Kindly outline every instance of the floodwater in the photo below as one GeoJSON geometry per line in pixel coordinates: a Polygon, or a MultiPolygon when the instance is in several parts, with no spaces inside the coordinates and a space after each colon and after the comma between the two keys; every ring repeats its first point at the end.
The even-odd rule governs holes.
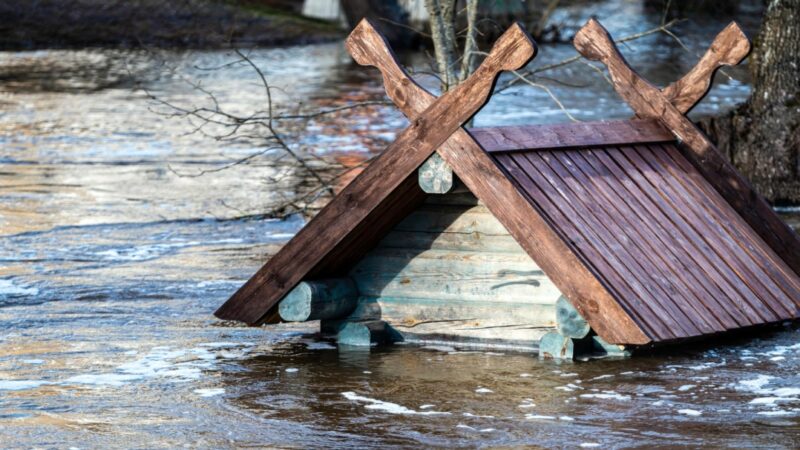
{"type": "MultiPolygon", "coordinates": [[[[0,52],[0,448],[349,447],[503,447],[532,446],[565,448],[740,447],[795,448],[800,444],[800,328],[789,324],[703,345],[693,344],[627,360],[601,360],[561,364],[518,353],[464,351],[446,347],[417,348],[400,345],[368,351],[341,351],[314,336],[314,324],[251,328],[215,320],[212,311],[304,224],[297,214],[282,220],[259,216],[291,193],[293,169],[277,151],[222,171],[187,177],[253,154],[263,147],[257,136],[220,142],[196,132],[189,122],[165,117],[138,87],[183,106],[209,102],[184,79],[200,80],[228,110],[244,114],[265,109],[265,99],[254,75],[245,65],[225,65],[236,56],[225,52],[127,52],[99,50],[0,52]]],[[[250,55],[282,91],[276,94],[276,104],[283,109],[302,100],[307,111],[381,97],[376,73],[349,64],[340,43],[254,51],[250,55]]],[[[295,150],[329,160],[362,158],[379,150],[405,122],[390,106],[376,106],[279,126],[295,150]]],[[[599,76],[581,63],[545,74],[580,88],[541,79],[577,119],[622,118],[630,113],[599,76]]],[[[568,120],[544,91],[519,86],[496,96],[476,120],[476,125],[559,122],[568,120]]],[[[687,70],[695,59],[662,34],[636,41],[624,48],[632,64],[648,78],[662,85],[687,70]]],[[[595,12],[617,37],[651,28],[661,19],[641,12],[637,2],[617,1],[592,9],[561,10],[558,20],[578,24],[595,12]]],[[[730,69],[696,113],[726,110],[749,95],[744,70],[730,69]]],[[[696,53],[725,23],[714,20],[680,26],[678,33],[696,53]]],[[[573,54],[569,45],[546,45],[533,65],[553,63],[573,54]]],[[[424,70],[421,55],[407,59],[424,70]]],[[[787,209],[784,217],[795,222],[797,216],[787,209]]]]}

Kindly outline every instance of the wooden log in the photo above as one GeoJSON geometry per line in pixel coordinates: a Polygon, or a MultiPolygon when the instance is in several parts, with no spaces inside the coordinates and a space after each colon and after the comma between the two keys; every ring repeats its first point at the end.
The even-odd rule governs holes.
{"type": "Polygon", "coordinates": [[[448,194],[454,187],[454,177],[452,169],[441,157],[438,153],[433,153],[418,170],[418,181],[421,188],[425,193],[432,194],[448,194]]]}
{"type": "Polygon", "coordinates": [[[561,293],[526,254],[489,254],[433,250],[377,249],[365,257],[350,273],[362,295],[370,296],[411,297],[466,301],[520,302],[554,304],[561,293]]]}
{"type": "Polygon", "coordinates": [[[610,344],[608,343],[598,336],[592,336],[592,340],[593,346],[595,351],[602,353],[608,356],[619,357],[627,357],[631,356],[631,351],[623,345],[610,344]]]}
{"type": "Polygon", "coordinates": [[[424,203],[428,205],[444,205],[467,206],[474,206],[481,205],[480,201],[464,186],[463,192],[459,192],[462,185],[457,179],[456,186],[453,191],[445,195],[427,195],[424,203]]]}
{"type": "MultiPolygon", "coordinates": [[[[218,318],[238,320],[254,325],[262,323],[275,308],[280,300],[353,233],[364,220],[464,123],[470,119],[488,100],[497,77],[501,71],[519,69],[532,59],[536,52],[535,44],[520,25],[514,25],[500,37],[476,71],[460,85],[429,104],[395,140],[337,196],[324,208],[286,245],[214,313],[218,318]]],[[[347,39],[345,46],[358,63],[381,66],[395,61],[383,38],[377,42],[369,37],[377,34],[367,20],[362,22],[347,39]]]]}
{"type": "Polygon", "coordinates": [[[541,338],[539,345],[539,357],[543,359],[549,359],[570,360],[574,359],[575,353],[575,345],[573,339],[564,336],[557,332],[549,332],[541,338]]]}
{"type": "Polygon", "coordinates": [[[556,312],[557,328],[558,332],[564,336],[572,338],[579,339],[586,337],[590,333],[591,329],[589,324],[565,297],[561,296],[556,303],[556,312]]]}
{"type": "Polygon", "coordinates": [[[342,323],[337,334],[337,341],[340,346],[366,347],[376,345],[386,344],[394,342],[401,338],[398,333],[391,328],[387,323],[381,320],[373,321],[350,321],[342,323]]]}
{"type": "Polygon", "coordinates": [[[480,233],[490,235],[508,235],[506,228],[483,206],[475,206],[466,209],[462,206],[434,205],[424,205],[410,214],[393,229],[400,231],[414,231],[430,233],[448,232],[453,233],[480,233]]]}
{"type": "Polygon", "coordinates": [[[509,235],[501,235],[485,234],[476,232],[472,233],[435,233],[408,231],[390,231],[379,244],[379,248],[399,248],[425,250],[425,249],[493,253],[526,254],[514,238],[509,235]]]}
{"type": "Polygon", "coordinates": [[[295,322],[300,322],[316,320],[343,318],[352,312],[356,305],[358,297],[358,292],[355,282],[349,278],[337,278],[312,281],[304,281],[300,283],[281,300],[279,307],[279,314],[284,321],[295,322]]]}

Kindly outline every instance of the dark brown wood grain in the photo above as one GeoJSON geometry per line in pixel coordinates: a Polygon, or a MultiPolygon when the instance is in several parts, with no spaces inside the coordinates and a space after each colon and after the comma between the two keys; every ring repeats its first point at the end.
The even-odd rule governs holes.
{"type": "Polygon", "coordinates": [[[724,30],[717,35],[709,48],[698,63],[683,77],[662,90],[665,97],[674,107],[684,114],[688,113],[709,91],[715,72],[724,65],[737,65],[750,53],[751,47],[750,41],[736,22],[731,22],[724,30]]]}
{"type": "MultiPolygon", "coordinates": [[[[515,70],[525,65],[535,55],[535,44],[519,25],[513,25],[498,40],[485,60],[470,78],[453,90],[446,93],[420,113],[389,147],[324,208],[286,245],[222,306],[216,312],[217,317],[243,321],[253,325],[261,323],[282,297],[318,265],[327,254],[335,249],[368,216],[459,127],[479,110],[488,99],[498,74],[504,70],[515,70]]],[[[361,22],[348,39],[348,48],[361,64],[382,64],[382,59],[391,56],[370,51],[369,40],[362,38],[367,22],[361,22]]]]}
{"type": "MultiPolygon", "coordinates": [[[[708,139],[670,100],[690,97],[678,92],[687,88],[679,86],[669,90],[675,92],[670,98],[636,73],[627,63],[616,47],[608,33],[596,20],[592,19],[575,36],[574,45],[582,55],[592,60],[600,61],[608,67],[615,89],[636,113],[639,118],[657,119],[681,141],[681,151],[707,180],[762,239],[791,267],[795,274],[800,273],[800,241],[793,231],[776,215],[769,205],[717,150],[708,139]]],[[[694,79],[700,76],[711,76],[712,70],[698,70],[689,78],[694,79]]],[[[734,58],[741,54],[734,49],[730,52],[734,58]]]]}
{"type": "MultiPolygon", "coordinates": [[[[469,189],[484,203],[556,285],[590,323],[595,331],[607,341],[622,344],[645,344],[651,341],[650,335],[644,333],[626,310],[620,306],[591,266],[577,254],[573,246],[563,238],[545,217],[540,209],[528,199],[489,156],[467,131],[459,129],[437,150],[469,189]]],[[[387,44],[377,32],[365,27],[356,44],[372,49],[363,53],[373,52],[389,56],[376,63],[370,58],[361,59],[365,64],[375,64],[382,73],[388,95],[403,112],[412,120],[434,101],[435,97],[414,82],[396,62],[387,44]]],[[[653,129],[646,124],[642,124],[642,129],[653,129]]]]}
{"type": "Polygon", "coordinates": [[[582,122],[559,124],[474,128],[469,131],[484,150],[491,153],[505,151],[585,147],[639,143],[673,142],[676,137],[657,120],[635,120],[592,122],[582,122]]]}

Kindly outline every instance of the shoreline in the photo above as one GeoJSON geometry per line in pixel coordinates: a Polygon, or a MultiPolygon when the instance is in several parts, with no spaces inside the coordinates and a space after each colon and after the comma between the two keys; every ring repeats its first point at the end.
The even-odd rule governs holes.
{"type": "Polygon", "coordinates": [[[271,7],[268,0],[255,5],[251,2],[237,1],[188,0],[179,4],[171,4],[154,0],[107,1],[95,0],[41,0],[35,7],[19,6],[12,0],[0,0],[0,51],[22,51],[89,48],[134,49],[146,47],[162,49],[223,49],[235,47],[279,47],[335,41],[344,37],[344,32],[335,24],[303,17],[290,10],[271,7]]]}

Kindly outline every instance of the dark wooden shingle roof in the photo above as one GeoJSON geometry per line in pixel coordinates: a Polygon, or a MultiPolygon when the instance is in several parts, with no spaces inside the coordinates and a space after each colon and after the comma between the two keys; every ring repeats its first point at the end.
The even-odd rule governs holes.
{"type": "Polygon", "coordinates": [[[661,341],[691,337],[797,317],[800,301],[800,279],[756,234],[679,152],[673,143],[626,146],[499,152],[493,154],[494,159],[509,175],[517,186],[556,228],[642,329],[656,340],[661,341]]]}

